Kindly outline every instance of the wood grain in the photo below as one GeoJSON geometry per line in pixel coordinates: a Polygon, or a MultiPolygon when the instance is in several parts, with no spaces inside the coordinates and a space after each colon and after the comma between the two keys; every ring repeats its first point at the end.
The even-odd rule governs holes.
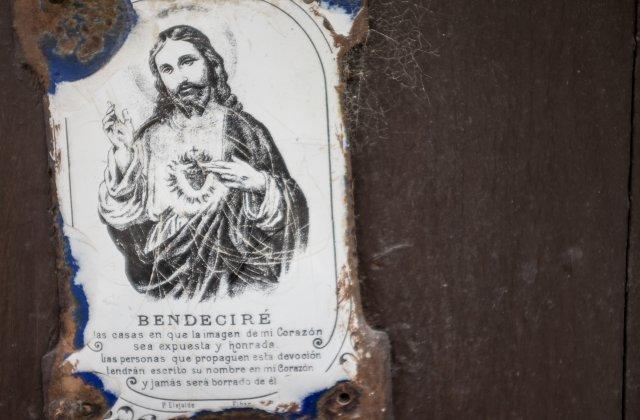
{"type": "MultiPolygon", "coordinates": [[[[631,150],[632,160],[632,167],[630,173],[630,204],[631,210],[630,215],[627,282],[626,327],[625,334],[625,372],[624,414],[626,419],[635,419],[640,418],[640,205],[638,201],[640,196],[640,183],[638,162],[640,162],[640,82],[640,70],[638,66],[639,53],[636,46],[635,57],[634,89],[632,130],[633,136],[633,142],[631,150]]],[[[636,34],[639,26],[636,22],[636,34]]],[[[637,12],[636,19],[640,17],[637,12]]]]}
{"type": "Polygon", "coordinates": [[[394,403],[397,419],[536,418],[612,419],[621,417],[625,266],[626,254],[631,88],[635,13],[632,1],[491,1],[381,1],[372,3],[372,33],[364,53],[365,78],[359,93],[360,112],[352,141],[360,258],[364,276],[363,299],[370,323],[390,332],[394,354],[394,403]]]}
{"type": "Polygon", "coordinates": [[[3,1],[0,5],[0,160],[0,319],[0,418],[13,419],[42,419],[42,394],[40,360],[54,338],[57,325],[57,308],[54,247],[51,241],[53,217],[51,210],[50,188],[48,172],[44,110],[40,90],[27,70],[14,64],[16,51],[10,20],[9,2],[3,1]]]}

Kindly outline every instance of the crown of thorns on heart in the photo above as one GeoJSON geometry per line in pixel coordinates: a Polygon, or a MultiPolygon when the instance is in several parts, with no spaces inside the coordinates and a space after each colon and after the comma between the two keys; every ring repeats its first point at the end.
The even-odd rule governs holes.
{"type": "Polygon", "coordinates": [[[205,152],[194,148],[189,151],[181,155],[168,165],[168,182],[170,189],[174,192],[181,198],[186,200],[190,203],[200,203],[207,200],[213,190],[215,180],[215,176],[204,169],[203,165],[212,161],[212,157],[205,152]]]}

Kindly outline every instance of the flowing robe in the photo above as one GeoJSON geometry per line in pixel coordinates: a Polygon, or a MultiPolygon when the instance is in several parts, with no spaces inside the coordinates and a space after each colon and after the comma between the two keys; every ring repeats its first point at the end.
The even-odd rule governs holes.
{"type": "Polygon", "coordinates": [[[248,288],[265,288],[276,284],[297,249],[305,246],[308,232],[308,211],[305,198],[299,187],[291,177],[267,129],[247,113],[233,110],[210,101],[203,114],[188,118],[176,110],[165,118],[153,117],[139,132],[134,143],[132,161],[124,173],[120,173],[115,162],[113,149],[109,152],[105,178],[99,189],[99,211],[116,245],[125,256],[127,276],[136,290],[156,298],[171,296],[203,300],[225,294],[233,296],[248,288]],[[227,187],[220,182],[216,175],[204,172],[200,164],[217,160],[230,161],[232,157],[244,160],[265,177],[266,190],[262,193],[246,192],[227,187]]]}

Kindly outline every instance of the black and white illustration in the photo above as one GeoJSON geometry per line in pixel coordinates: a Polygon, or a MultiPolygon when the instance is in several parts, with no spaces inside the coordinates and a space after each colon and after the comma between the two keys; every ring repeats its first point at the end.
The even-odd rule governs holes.
{"type": "Polygon", "coordinates": [[[231,91],[223,60],[205,34],[191,25],[177,25],[161,31],[149,54],[150,77],[154,78],[157,98],[151,119],[138,126],[133,123],[128,111],[110,103],[101,125],[110,144],[104,178],[99,188],[99,213],[114,243],[125,257],[127,278],[138,292],[156,298],[187,298],[201,301],[220,296],[235,296],[247,289],[269,289],[274,286],[296,252],[304,248],[307,241],[309,222],[307,203],[303,192],[288,171],[286,165],[267,128],[243,109],[241,102],[231,91]]]}
{"type": "Polygon", "coordinates": [[[58,83],[49,96],[58,199],[70,266],[75,269],[69,284],[74,297],[78,327],[73,338],[78,350],[67,356],[73,373],[96,376],[112,400],[113,416],[152,415],[164,420],[201,411],[253,408],[275,413],[286,407],[303,407],[304,398],[356,376],[359,357],[348,329],[357,325],[350,291],[349,226],[346,155],[348,146],[340,100],[339,50],[323,21],[325,15],[344,36],[350,32],[353,16],[346,11],[295,0],[234,0],[198,1],[142,0],[131,3],[135,16],[120,48],[98,69],[87,77],[58,83]]]}

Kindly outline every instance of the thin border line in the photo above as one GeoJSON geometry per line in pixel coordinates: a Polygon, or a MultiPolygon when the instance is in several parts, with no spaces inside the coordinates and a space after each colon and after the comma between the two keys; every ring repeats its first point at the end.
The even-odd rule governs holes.
{"type": "MultiPolygon", "coordinates": [[[[346,339],[349,334],[349,332],[348,327],[347,329],[339,347],[337,352],[331,362],[328,366],[325,371],[325,373],[329,371],[329,370],[334,364],[338,358],[346,341],[346,339]]],[[[351,321],[353,304],[353,300],[351,299],[350,298],[349,314],[347,320],[349,325],[351,321]]]]}
{"type": "MultiPolygon", "coordinates": [[[[307,12],[302,6],[293,0],[288,0],[292,3],[304,13],[310,19],[321,34],[327,45],[331,53],[333,53],[333,49],[329,41],[326,37],[324,33],[320,28],[315,20],[307,12]]],[[[312,44],[314,43],[311,40],[312,44]]]]}
{"type": "MultiPolygon", "coordinates": [[[[332,231],[333,253],[334,278],[335,284],[336,305],[334,322],[328,340],[320,345],[314,344],[314,348],[321,349],[326,348],[333,338],[337,325],[340,307],[339,296],[339,283],[338,278],[336,234],[333,185],[332,176],[333,171],[332,167],[331,152],[330,117],[329,111],[328,83],[324,64],[316,46],[308,32],[305,29],[293,16],[283,9],[267,0],[259,0],[277,9],[287,16],[300,28],[307,38],[312,46],[318,58],[323,75],[325,95],[325,108],[327,136],[329,176],[330,198],[330,204],[332,231]]],[[[333,54],[330,44],[326,37],[313,18],[307,13],[305,9],[293,0],[288,1],[299,8],[314,24],[316,28],[326,43],[331,53],[333,54]]],[[[131,3],[140,3],[148,0],[136,0],[131,3]]]]}
{"type": "Polygon", "coordinates": [[[69,197],[71,225],[71,227],[74,227],[74,219],[73,200],[72,187],[71,166],[70,162],[71,154],[69,144],[68,124],[67,117],[64,118],[65,127],[66,147],[68,174],[69,197]]]}
{"type": "MultiPolygon", "coordinates": [[[[307,12],[302,6],[293,0],[288,0],[298,8],[307,16],[308,16],[313,23],[319,31],[327,44],[327,45],[329,49],[333,54],[333,49],[329,41],[326,37],[324,33],[320,28],[317,23],[307,12]]],[[[132,5],[141,2],[146,0],[132,0],[131,3],[132,5]]],[[[268,3],[276,7],[278,7],[274,5],[270,3],[268,3]]],[[[292,18],[294,21],[296,20],[292,18]]]]}
{"type": "Polygon", "coordinates": [[[321,349],[326,348],[333,338],[337,325],[340,306],[339,301],[339,286],[337,262],[337,257],[335,225],[334,196],[332,176],[333,172],[332,165],[330,123],[328,85],[325,67],[319,52],[310,35],[295,18],[278,6],[266,0],[259,0],[270,5],[279,10],[290,18],[302,31],[308,39],[314,50],[319,61],[323,76],[325,95],[325,105],[327,145],[329,176],[330,198],[330,204],[332,228],[333,256],[334,275],[335,283],[336,305],[334,323],[328,339],[320,345],[313,344],[314,348],[321,349]]]}

